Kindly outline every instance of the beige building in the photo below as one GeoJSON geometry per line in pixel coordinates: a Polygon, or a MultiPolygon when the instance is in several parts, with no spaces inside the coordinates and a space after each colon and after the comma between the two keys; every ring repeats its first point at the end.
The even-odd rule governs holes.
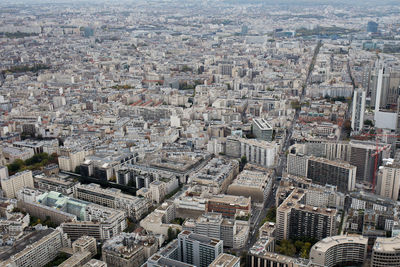
{"type": "Polygon", "coordinates": [[[83,265],[83,267],[107,267],[107,263],[106,263],[103,261],[98,260],[94,259],[91,259],[90,261],[83,265]]]}
{"type": "Polygon", "coordinates": [[[210,267],[240,267],[240,258],[230,254],[223,253],[219,255],[218,256],[209,266],[210,267]]]}
{"type": "Polygon", "coordinates": [[[60,170],[74,172],[76,168],[77,167],[82,163],[83,163],[86,156],[90,154],[89,151],[83,150],[75,150],[63,148],[60,151],[61,156],[58,157],[58,161],[60,169],[60,170]]]}
{"type": "Polygon", "coordinates": [[[74,253],[83,252],[84,252],[88,251],[92,257],[96,255],[97,254],[97,250],[96,239],[93,237],[87,236],[83,236],[81,237],[72,243],[72,248],[74,253]]]}
{"type": "Polygon", "coordinates": [[[400,262],[400,236],[389,238],[377,238],[373,247],[371,263],[371,267],[380,267],[395,266],[399,266],[400,262]]]}
{"type": "Polygon", "coordinates": [[[65,235],[61,231],[52,229],[48,229],[32,233],[29,237],[22,240],[11,249],[5,252],[0,254],[0,266],[6,266],[31,267],[42,267],[54,259],[62,247],[71,246],[65,235]]]}
{"type": "Polygon", "coordinates": [[[25,187],[34,188],[34,184],[32,175],[32,171],[25,171],[19,172],[12,176],[1,179],[1,186],[4,193],[7,198],[15,198],[17,192],[25,187]]]}
{"type": "Polygon", "coordinates": [[[343,266],[347,264],[355,265],[356,264],[363,264],[367,256],[368,238],[358,235],[343,235],[339,236],[334,236],[325,238],[317,243],[311,248],[310,255],[310,259],[313,266],[329,267],[338,266],[343,266]]]}
{"type": "Polygon", "coordinates": [[[232,195],[250,197],[252,201],[263,203],[268,197],[272,189],[273,181],[273,176],[271,172],[262,172],[246,170],[243,170],[236,178],[228,188],[227,194],[232,195]]]}
{"type": "Polygon", "coordinates": [[[322,239],[336,234],[336,220],[337,210],[335,209],[315,207],[301,203],[305,203],[306,191],[305,189],[296,188],[291,193],[277,209],[276,234],[277,240],[290,239],[297,239],[305,236],[318,239],[322,239]]]}
{"type": "Polygon", "coordinates": [[[145,261],[145,257],[144,248],[141,246],[133,244],[127,244],[126,246],[122,244],[113,243],[113,239],[106,241],[102,248],[102,260],[107,263],[107,265],[115,267],[138,267],[142,265],[145,261]]]}
{"type": "Polygon", "coordinates": [[[384,160],[384,166],[380,167],[377,177],[376,186],[376,193],[384,197],[390,198],[397,201],[399,197],[400,183],[400,153],[396,153],[395,159],[388,159],[384,160]]]}
{"type": "Polygon", "coordinates": [[[148,210],[151,204],[148,199],[141,198],[134,196],[122,193],[120,189],[111,188],[103,189],[100,185],[91,183],[93,184],[76,184],[74,191],[74,197],[83,200],[95,203],[106,207],[120,210],[125,211],[128,217],[134,220],[140,220],[148,210]]]}

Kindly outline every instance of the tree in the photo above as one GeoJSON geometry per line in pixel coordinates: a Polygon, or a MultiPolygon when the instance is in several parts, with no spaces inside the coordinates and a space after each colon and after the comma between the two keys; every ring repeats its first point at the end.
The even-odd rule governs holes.
{"type": "Polygon", "coordinates": [[[343,127],[343,131],[348,135],[346,136],[350,136],[351,130],[352,130],[351,126],[351,122],[350,120],[346,120],[345,122],[344,120],[343,127]]]}
{"type": "Polygon", "coordinates": [[[80,174],[80,166],[78,166],[76,167],[74,172],[78,174],[80,174]]]}
{"type": "Polygon", "coordinates": [[[368,119],[364,121],[364,124],[367,126],[374,127],[374,125],[372,121],[368,119]]]}
{"type": "Polygon", "coordinates": [[[294,256],[296,253],[296,247],[288,240],[282,240],[278,246],[277,247],[277,252],[288,256],[294,256]]]}
{"type": "Polygon", "coordinates": [[[247,157],[246,156],[242,156],[241,159],[241,163],[242,165],[246,165],[247,163],[247,157]]]}

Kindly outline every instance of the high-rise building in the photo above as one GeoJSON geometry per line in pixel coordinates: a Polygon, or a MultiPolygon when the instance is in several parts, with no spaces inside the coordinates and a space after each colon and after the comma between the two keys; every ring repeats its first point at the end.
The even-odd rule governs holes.
{"type": "Polygon", "coordinates": [[[19,172],[9,177],[2,178],[1,181],[1,187],[4,193],[7,198],[15,198],[17,192],[25,187],[34,188],[34,184],[32,175],[32,171],[30,171],[26,170],[26,171],[19,172]]]}
{"type": "Polygon", "coordinates": [[[325,238],[317,243],[311,248],[310,255],[310,259],[312,266],[325,267],[341,266],[345,266],[357,264],[363,264],[367,257],[368,238],[362,236],[356,235],[341,235],[339,236],[334,236],[325,238]]]}
{"type": "Polygon", "coordinates": [[[373,21],[369,21],[367,24],[367,32],[370,33],[377,33],[378,31],[378,23],[377,23],[373,21]]]}
{"type": "Polygon", "coordinates": [[[293,154],[288,154],[287,171],[289,174],[309,178],[316,184],[325,185],[327,184],[337,186],[338,191],[347,192],[355,189],[356,179],[356,167],[346,162],[337,160],[335,161],[313,156],[306,156],[302,154],[293,154]]]}
{"type": "MultiPolygon", "coordinates": [[[[353,140],[350,142],[351,148],[350,164],[357,167],[356,174],[356,181],[360,183],[366,182],[367,183],[372,183],[373,179],[375,162],[376,144],[373,142],[369,142],[357,141],[353,140]]],[[[383,146],[379,143],[378,162],[378,167],[382,162],[382,157],[386,154],[388,149],[382,150],[383,146]]]]}
{"type": "Polygon", "coordinates": [[[371,267],[397,266],[399,266],[400,260],[400,236],[389,238],[384,238],[380,237],[376,239],[375,243],[372,250],[371,267]]]}
{"type": "Polygon", "coordinates": [[[324,185],[328,184],[336,186],[338,190],[343,192],[352,191],[355,189],[356,179],[356,171],[357,167],[353,166],[346,162],[334,161],[329,160],[322,158],[318,158],[311,156],[308,161],[307,174],[307,178],[312,179],[313,182],[317,184],[324,185]]]}
{"type": "Polygon", "coordinates": [[[304,237],[315,238],[319,240],[332,235],[336,234],[336,220],[337,210],[335,209],[315,207],[304,204],[305,202],[306,191],[302,189],[295,189],[277,209],[276,237],[278,240],[289,239],[295,240],[304,237]]]}
{"type": "Polygon", "coordinates": [[[307,175],[308,169],[307,171],[308,165],[308,156],[298,153],[297,154],[289,153],[287,157],[287,172],[292,175],[294,175],[302,177],[306,177],[307,175]]]}
{"type": "Polygon", "coordinates": [[[208,267],[219,255],[223,253],[223,241],[218,239],[208,237],[204,235],[196,234],[189,231],[183,231],[178,235],[179,253],[179,257],[183,262],[187,263],[192,264],[199,267],[208,267]]]}
{"type": "Polygon", "coordinates": [[[396,154],[394,159],[383,159],[384,165],[380,167],[378,173],[377,178],[376,193],[384,197],[390,198],[397,201],[399,197],[400,183],[400,152],[396,153],[396,154]]]}
{"type": "Polygon", "coordinates": [[[354,91],[353,97],[352,110],[351,125],[352,129],[354,132],[358,132],[362,130],[364,125],[364,118],[366,99],[366,93],[363,89],[359,89],[354,91]]]}

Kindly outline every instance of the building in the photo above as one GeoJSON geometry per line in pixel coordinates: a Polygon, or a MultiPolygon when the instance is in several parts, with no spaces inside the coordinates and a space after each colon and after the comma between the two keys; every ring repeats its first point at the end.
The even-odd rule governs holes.
{"type": "Polygon", "coordinates": [[[230,247],[236,249],[240,249],[245,247],[247,240],[249,235],[250,229],[248,222],[239,220],[229,219],[223,218],[222,214],[216,213],[206,213],[195,220],[187,219],[182,226],[184,230],[188,230],[193,232],[199,234],[205,235],[211,238],[216,238],[222,240],[225,247],[230,247]]]}
{"type": "Polygon", "coordinates": [[[261,140],[240,138],[231,136],[227,138],[226,143],[226,155],[232,157],[239,158],[245,156],[247,160],[247,162],[259,165],[268,168],[272,168],[275,164],[275,158],[278,151],[278,144],[274,142],[269,142],[261,140]]]}
{"type": "Polygon", "coordinates": [[[352,110],[351,125],[352,131],[357,132],[361,131],[363,129],[364,125],[364,117],[366,101],[366,91],[362,89],[359,89],[354,91],[353,96],[352,110]]]}
{"type": "Polygon", "coordinates": [[[399,197],[400,183],[400,154],[399,152],[395,154],[395,159],[383,159],[384,166],[380,166],[377,176],[376,193],[381,196],[389,198],[397,201],[399,197]]]}
{"type": "Polygon", "coordinates": [[[140,221],[140,226],[144,228],[145,230],[154,234],[161,234],[168,237],[168,231],[171,227],[175,231],[182,231],[182,226],[175,224],[170,223],[175,219],[176,213],[175,203],[171,202],[165,202],[155,210],[140,221]]]}
{"type": "Polygon", "coordinates": [[[300,153],[295,154],[293,153],[289,153],[287,157],[287,172],[292,175],[303,177],[306,177],[308,172],[308,156],[305,155],[300,153]]]}
{"type": "Polygon", "coordinates": [[[210,238],[206,236],[198,234],[193,233],[189,231],[184,231],[179,233],[178,237],[179,251],[178,250],[180,261],[190,264],[192,264],[198,267],[208,267],[219,255],[223,253],[223,241],[214,238],[210,238]]]}
{"type": "Polygon", "coordinates": [[[273,174],[271,171],[265,172],[257,171],[243,170],[229,186],[226,194],[232,195],[250,197],[252,201],[256,202],[263,203],[267,200],[271,192],[273,184],[273,174]]]}
{"type": "Polygon", "coordinates": [[[343,235],[339,236],[334,236],[325,238],[312,246],[310,253],[310,260],[312,265],[315,266],[327,267],[340,266],[359,265],[363,264],[367,257],[368,238],[362,236],[356,235],[343,235]]]}
{"type": "Polygon", "coordinates": [[[50,176],[42,175],[43,174],[36,175],[33,177],[34,181],[34,187],[46,191],[55,191],[67,196],[72,196],[76,185],[78,182],[74,179],[77,179],[69,175],[61,173],[57,174],[54,174],[50,176]]]}
{"type": "Polygon", "coordinates": [[[367,32],[370,33],[377,33],[378,31],[378,23],[377,23],[373,21],[369,21],[367,24],[367,32]]]}
{"type": "Polygon", "coordinates": [[[72,256],[57,266],[60,267],[81,267],[91,259],[91,253],[87,251],[83,251],[85,252],[80,252],[72,254],[72,256]]]}
{"type": "Polygon", "coordinates": [[[97,254],[97,250],[96,239],[93,237],[87,236],[83,236],[79,238],[72,243],[72,248],[74,253],[83,252],[90,252],[91,257],[95,256],[97,254]]]}
{"type": "Polygon", "coordinates": [[[74,194],[75,198],[95,203],[109,208],[118,209],[126,212],[128,217],[134,220],[140,220],[147,212],[151,204],[149,200],[145,198],[141,198],[126,194],[122,193],[120,189],[111,188],[103,189],[100,185],[91,183],[93,184],[77,184],[75,187],[74,194]]]}
{"type": "Polygon", "coordinates": [[[219,255],[218,256],[209,266],[210,267],[240,267],[240,258],[230,254],[223,253],[219,255]]]}
{"type": "Polygon", "coordinates": [[[107,264],[104,262],[99,260],[93,259],[92,259],[87,262],[87,263],[82,266],[85,267],[107,267],[107,264]]]}
{"type": "Polygon", "coordinates": [[[246,260],[246,266],[251,267],[304,267],[308,266],[309,261],[305,259],[299,258],[294,258],[280,254],[274,253],[274,247],[270,245],[274,243],[269,238],[261,237],[249,250],[246,260]]]}
{"type": "MultiPolygon", "coordinates": [[[[371,184],[373,180],[374,169],[375,163],[376,144],[373,142],[365,142],[352,140],[350,143],[351,147],[351,154],[349,163],[352,165],[357,167],[356,174],[356,181],[360,183],[367,183],[371,184]]],[[[379,144],[380,151],[378,154],[378,166],[382,165],[382,159],[386,153],[386,150],[390,149],[390,147],[385,147],[381,144],[379,144]]]]}
{"type": "Polygon", "coordinates": [[[399,266],[400,260],[400,236],[389,238],[377,238],[373,247],[372,252],[371,263],[371,267],[397,266],[399,266]]]}
{"type": "Polygon", "coordinates": [[[89,151],[88,151],[81,149],[77,149],[61,148],[60,151],[60,155],[58,158],[58,162],[60,170],[66,171],[75,172],[76,168],[82,163],[83,163],[86,156],[89,155],[89,151]]]}
{"type": "Polygon", "coordinates": [[[0,254],[0,264],[3,266],[38,267],[40,267],[45,265],[54,259],[58,254],[60,249],[64,247],[68,247],[68,240],[64,234],[61,231],[52,229],[48,229],[44,230],[36,231],[29,234],[21,240],[17,241],[17,244],[13,246],[14,247],[0,254]]]}
{"type": "Polygon", "coordinates": [[[29,148],[21,147],[22,148],[14,147],[4,147],[2,150],[3,155],[7,162],[8,163],[12,163],[16,160],[19,159],[24,161],[34,156],[34,152],[33,149],[29,148]]]}
{"type": "Polygon", "coordinates": [[[102,251],[102,260],[110,266],[121,267],[138,267],[142,265],[145,261],[145,255],[143,247],[134,243],[135,241],[125,237],[117,236],[108,240],[103,244],[102,251]]]}
{"type": "Polygon", "coordinates": [[[259,165],[268,168],[272,168],[275,164],[275,158],[277,154],[278,150],[278,145],[274,142],[268,142],[259,140],[251,139],[246,139],[240,138],[241,148],[241,157],[246,156],[247,162],[259,165]]]}
{"type": "Polygon", "coordinates": [[[1,179],[1,187],[4,193],[7,198],[15,198],[17,192],[25,187],[34,188],[34,184],[32,175],[32,171],[30,171],[26,170],[26,171],[19,172],[11,176],[7,177],[1,179]]]}
{"type": "Polygon", "coordinates": [[[322,158],[319,158],[311,156],[308,160],[307,175],[306,177],[310,179],[317,184],[324,185],[328,184],[333,185],[337,187],[338,191],[345,192],[353,191],[355,189],[356,181],[356,173],[357,167],[353,166],[346,162],[334,161],[322,158]]]}
{"type": "Polygon", "coordinates": [[[338,191],[345,192],[353,191],[355,189],[357,168],[344,161],[334,160],[329,160],[325,158],[304,155],[300,153],[296,154],[288,153],[287,169],[289,174],[309,178],[314,183],[325,186],[326,184],[337,186],[338,191]]]}
{"type": "Polygon", "coordinates": [[[277,240],[290,239],[295,240],[304,237],[315,238],[319,240],[336,234],[336,220],[337,210],[335,209],[314,207],[305,204],[306,194],[306,190],[297,188],[293,190],[289,196],[285,200],[277,209],[276,234],[277,240]]]}
{"type": "Polygon", "coordinates": [[[218,194],[226,192],[228,185],[232,182],[233,178],[238,174],[239,170],[239,164],[237,160],[226,160],[215,158],[210,160],[207,165],[193,175],[190,179],[191,183],[199,186],[205,189],[212,189],[213,194],[218,194]]]}
{"type": "Polygon", "coordinates": [[[234,218],[237,216],[245,216],[251,213],[251,198],[247,197],[227,195],[216,195],[206,200],[205,212],[212,212],[221,213],[225,217],[234,218]]]}
{"type": "Polygon", "coordinates": [[[257,119],[254,119],[252,123],[252,131],[254,136],[258,139],[266,141],[272,141],[273,139],[273,128],[265,119],[261,118],[257,119]]]}

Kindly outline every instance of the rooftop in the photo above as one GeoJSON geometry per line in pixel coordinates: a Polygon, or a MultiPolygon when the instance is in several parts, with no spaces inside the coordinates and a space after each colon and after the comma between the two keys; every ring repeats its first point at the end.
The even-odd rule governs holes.
{"type": "Polygon", "coordinates": [[[355,243],[362,244],[366,246],[367,246],[368,242],[368,238],[364,237],[360,235],[338,235],[340,236],[335,236],[327,237],[316,243],[313,247],[313,249],[323,252],[325,252],[330,248],[337,245],[349,243],[355,243]]]}

